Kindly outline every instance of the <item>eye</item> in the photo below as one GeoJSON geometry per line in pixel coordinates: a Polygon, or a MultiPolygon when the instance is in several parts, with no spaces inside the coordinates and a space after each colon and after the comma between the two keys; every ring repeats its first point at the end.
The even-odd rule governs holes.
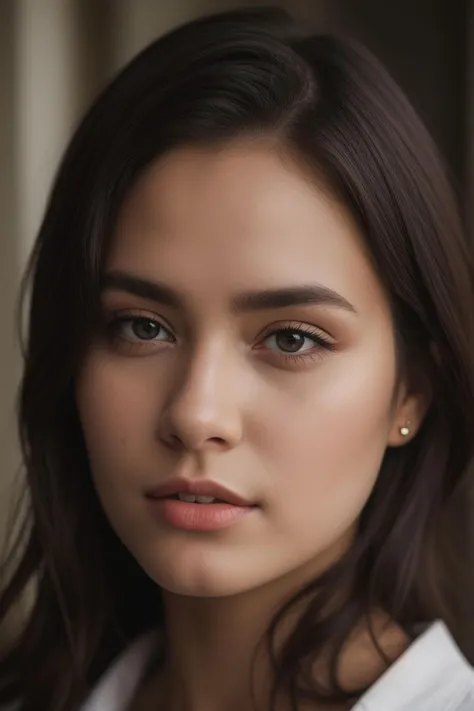
{"type": "Polygon", "coordinates": [[[145,316],[138,316],[125,315],[114,318],[109,324],[110,331],[113,338],[124,340],[138,345],[153,342],[174,342],[174,337],[170,331],[158,321],[152,318],[145,316]]]}
{"type": "Polygon", "coordinates": [[[312,326],[301,324],[297,326],[290,325],[276,329],[265,337],[262,342],[265,347],[277,355],[287,359],[296,358],[313,357],[318,354],[324,349],[329,350],[333,350],[335,346],[329,336],[322,331],[312,326]]]}
{"type": "Polygon", "coordinates": [[[313,348],[315,344],[314,339],[304,334],[300,331],[282,329],[267,337],[265,340],[266,345],[272,350],[279,350],[289,354],[302,353],[313,348]]]}
{"type": "Polygon", "coordinates": [[[122,321],[122,326],[123,334],[127,337],[132,338],[136,337],[140,340],[148,341],[153,340],[166,340],[167,332],[165,328],[158,322],[148,318],[142,317],[135,317],[135,318],[122,321]]]}

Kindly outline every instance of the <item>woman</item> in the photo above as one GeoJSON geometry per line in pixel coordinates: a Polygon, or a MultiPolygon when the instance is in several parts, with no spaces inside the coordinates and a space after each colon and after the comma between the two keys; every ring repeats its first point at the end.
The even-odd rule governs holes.
{"type": "Polygon", "coordinates": [[[330,37],[309,37],[292,30],[284,13],[259,11],[224,14],[188,24],[149,46],[111,83],[81,123],[60,168],[30,265],[31,305],[19,418],[30,504],[19,541],[20,561],[7,563],[0,613],[4,618],[35,583],[34,600],[24,626],[0,663],[0,699],[27,711],[262,710],[465,711],[474,707],[474,674],[447,630],[456,621],[445,581],[451,577],[439,535],[455,493],[466,481],[474,422],[472,268],[451,194],[434,146],[404,96],[374,59],[355,45],[330,37]]]}

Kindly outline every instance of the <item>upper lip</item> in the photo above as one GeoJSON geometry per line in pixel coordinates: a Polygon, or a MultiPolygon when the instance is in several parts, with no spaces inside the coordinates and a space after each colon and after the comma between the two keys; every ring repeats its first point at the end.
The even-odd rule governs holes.
{"type": "Polygon", "coordinates": [[[182,493],[198,496],[211,496],[237,506],[250,506],[254,505],[251,501],[247,500],[219,484],[209,480],[192,480],[181,478],[175,478],[160,485],[151,490],[147,494],[148,498],[162,498],[182,493]]]}

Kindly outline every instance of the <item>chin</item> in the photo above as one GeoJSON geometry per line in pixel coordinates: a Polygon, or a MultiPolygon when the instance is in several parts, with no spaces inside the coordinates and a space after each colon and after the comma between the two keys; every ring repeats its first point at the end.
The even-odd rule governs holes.
{"type": "Polygon", "coordinates": [[[175,554],[169,548],[165,551],[161,550],[135,556],[138,562],[145,571],[162,589],[178,595],[197,597],[222,597],[238,595],[259,587],[267,583],[275,577],[270,570],[264,571],[264,561],[258,560],[248,551],[242,550],[238,553],[232,553],[229,549],[213,550],[199,550],[199,546],[181,544],[175,554]]]}

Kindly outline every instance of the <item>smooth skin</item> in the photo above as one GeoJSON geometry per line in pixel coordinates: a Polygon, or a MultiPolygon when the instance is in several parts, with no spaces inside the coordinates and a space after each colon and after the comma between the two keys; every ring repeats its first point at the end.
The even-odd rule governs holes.
{"type": "MultiPolygon", "coordinates": [[[[403,446],[418,431],[428,399],[397,375],[393,326],[388,300],[356,226],[344,208],[283,151],[269,141],[241,140],[222,148],[182,148],[159,160],[138,182],[121,210],[107,264],[103,298],[104,326],[87,355],[77,382],[77,401],[97,494],[114,530],[150,577],[164,590],[169,648],[166,669],[141,691],[140,708],[156,709],[160,702],[170,711],[243,711],[250,708],[249,672],[252,654],[274,611],[289,595],[339,557],[352,540],[357,520],[372,490],[387,446],[403,446]],[[253,512],[228,529],[210,534],[176,530],[158,517],[144,494],[152,487],[177,476],[212,479],[257,504],[253,512]],[[409,422],[410,434],[404,437],[399,430],[409,422]],[[286,290],[277,297],[260,293],[286,290]],[[312,294],[294,294],[303,287],[312,294]]],[[[342,666],[344,680],[351,685],[375,680],[383,668],[363,629],[347,647],[342,666]]],[[[394,626],[385,633],[387,648],[403,650],[406,640],[394,626]]],[[[268,672],[264,659],[258,667],[259,689],[267,688],[268,672]]]]}

